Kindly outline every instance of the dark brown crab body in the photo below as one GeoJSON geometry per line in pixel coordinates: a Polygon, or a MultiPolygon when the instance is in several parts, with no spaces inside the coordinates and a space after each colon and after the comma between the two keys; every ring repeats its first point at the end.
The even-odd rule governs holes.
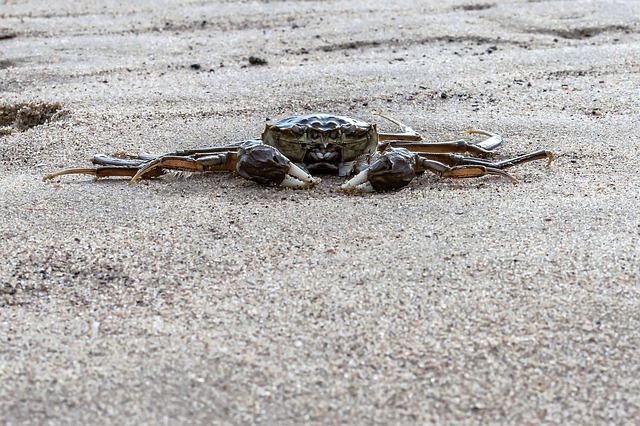
{"type": "Polygon", "coordinates": [[[222,146],[182,150],[160,155],[141,154],[137,156],[118,157],[101,155],[94,156],[94,167],[66,169],[46,175],[43,179],[48,180],[64,174],[90,174],[96,177],[119,176],[131,177],[130,184],[141,178],[159,177],[170,170],[196,172],[235,171],[241,176],[262,184],[271,184],[297,188],[309,188],[321,181],[310,174],[318,171],[351,177],[338,189],[348,192],[368,192],[404,188],[419,172],[430,171],[445,177],[454,178],[478,177],[490,174],[504,176],[517,181],[503,169],[534,160],[547,159],[549,165],[553,157],[549,151],[541,150],[506,160],[492,161],[484,158],[503,142],[499,135],[482,131],[470,130],[465,133],[485,135],[489,138],[477,143],[461,140],[442,142],[424,143],[420,135],[409,127],[391,118],[374,113],[400,126],[403,131],[396,133],[379,133],[375,124],[348,117],[326,114],[313,114],[290,117],[267,125],[260,139],[222,146]]]}

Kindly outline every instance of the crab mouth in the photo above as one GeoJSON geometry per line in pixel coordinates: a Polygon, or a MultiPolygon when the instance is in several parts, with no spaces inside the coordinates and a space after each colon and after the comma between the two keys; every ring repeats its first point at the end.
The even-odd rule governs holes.
{"type": "Polygon", "coordinates": [[[316,171],[323,173],[332,173],[336,171],[340,162],[340,158],[341,156],[339,151],[328,149],[316,149],[309,151],[305,157],[304,163],[309,170],[316,171]]]}
{"type": "Polygon", "coordinates": [[[339,152],[335,151],[319,150],[314,150],[307,153],[307,161],[310,163],[334,163],[338,162],[340,157],[339,152]]]}

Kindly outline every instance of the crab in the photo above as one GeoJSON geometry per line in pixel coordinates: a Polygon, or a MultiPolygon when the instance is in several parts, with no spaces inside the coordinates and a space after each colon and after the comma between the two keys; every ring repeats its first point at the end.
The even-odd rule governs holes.
{"type": "Polygon", "coordinates": [[[546,159],[549,166],[553,158],[552,152],[540,150],[508,159],[493,161],[487,158],[503,141],[499,134],[478,130],[465,130],[467,134],[483,135],[485,139],[476,143],[462,139],[444,142],[423,142],[420,134],[398,121],[375,112],[372,113],[397,125],[401,130],[395,133],[378,132],[376,125],[354,118],[328,114],[314,114],[289,117],[267,125],[260,138],[222,146],[180,150],[160,155],[140,154],[136,156],[120,155],[115,156],[97,155],[93,158],[94,167],[65,169],[43,176],[44,182],[67,174],[89,174],[97,178],[113,176],[130,177],[129,185],[142,178],[156,178],[170,171],[183,172],[206,172],[235,171],[238,175],[261,184],[295,188],[311,188],[321,181],[312,174],[336,174],[347,179],[338,189],[344,192],[369,192],[395,190],[405,187],[421,172],[429,171],[446,178],[472,178],[487,175],[503,176],[517,183],[517,179],[504,170],[513,166],[536,160],[546,159]]]}

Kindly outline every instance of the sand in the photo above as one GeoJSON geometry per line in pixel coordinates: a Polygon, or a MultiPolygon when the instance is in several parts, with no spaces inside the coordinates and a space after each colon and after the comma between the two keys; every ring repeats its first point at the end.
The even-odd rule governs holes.
{"type": "Polygon", "coordinates": [[[640,221],[637,172],[640,45],[640,3],[633,1],[467,1],[191,2],[47,2],[10,0],[0,4],[0,238],[0,423],[13,424],[630,424],[640,420],[640,221]],[[297,191],[261,186],[226,173],[128,184],[120,178],[94,181],[88,176],[67,176],[45,184],[40,177],[61,167],[87,165],[95,152],[160,152],[240,141],[259,135],[266,120],[319,111],[347,115],[378,123],[380,129],[395,130],[369,113],[380,110],[408,123],[431,141],[456,139],[465,127],[500,132],[506,139],[499,156],[506,157],[545,148],[557,155],[551,168],[537,161],[512,169],[520,184],[497,177],[449,181],[427,173],[399,192],[350,196],[335,191],[343,179],[327,175],[316,189],[297,191]]]}

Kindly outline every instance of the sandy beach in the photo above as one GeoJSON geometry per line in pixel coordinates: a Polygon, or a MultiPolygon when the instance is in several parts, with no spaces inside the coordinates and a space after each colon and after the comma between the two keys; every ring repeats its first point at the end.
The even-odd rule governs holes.
{"type": "Polygon", "coordinates": [[[640,2],[584,0],[434,1],[228,1],[50,2],[8,0],[0,4],[0,255],[0,424],[267,424],[271,425],[324,424],[632,424],[640,422],[640,178],[637,170],[640,91],[640,2]],[[458,139],[465,128],[486,129],[505,137],[495,158],[506,158],[545,148],[556,154],[552,167],[536,161],[510,169],[520,184],[496,176],[451,180],[426,172],[400,191],[359,195],[336,192],[344,178],[325,176],[317,187],[300,191],[261,186],[229,173],[169,177],[127,185],[126,180],[75,175],[42,182],[43,175],[68,166],[89,166],[94,153],[157,153],[243,141],[260,135],[266,121],[315,112],[335,113],[377,123],[379,130],[392,131],[397,128],[370,113],[379,110],[415,128],[428,142],[458,139]]]}

